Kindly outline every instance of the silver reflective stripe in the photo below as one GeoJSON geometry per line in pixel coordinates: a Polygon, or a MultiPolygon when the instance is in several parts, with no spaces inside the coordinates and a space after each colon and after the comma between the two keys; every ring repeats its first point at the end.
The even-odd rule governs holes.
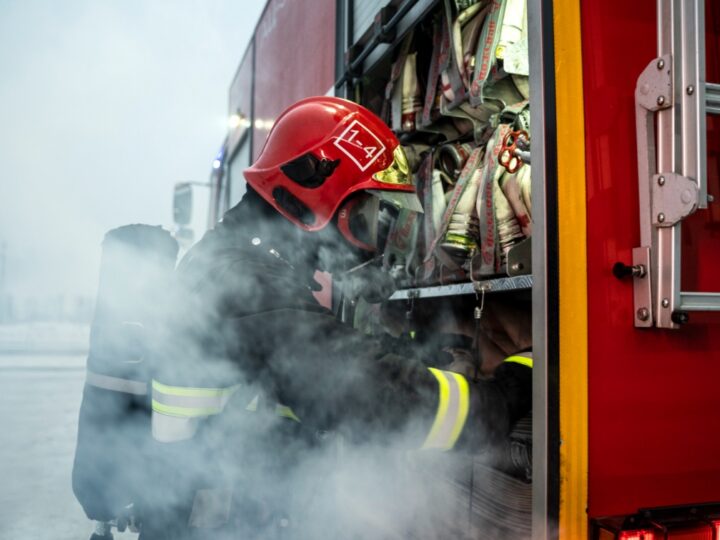
{"type": "Polygon", "coordinates": [[[152,404],[153,412],[180,417],[202,417],[220,413],[224,408],[231,396],[241,385],[235,385],[230,387],[218,388],[175,386],[168,386],[153,379],[152,384],[152,404]]]}
{"type": "Polygon", "coordinates": [[[221,413],[230,398],[240,385],[223,388],[204,388],[180,386],[168,386],[153,379],[152,384],[152,431],[154,439],[160,442],[174,442],[192,438],[197,430],[201,418],[221,413]]]}
{"type": "Polygon", "coordinates": [[[228,393],[219,394],[214,396],[184,396],[164,393],[159,391],[153,387],[153,399],[158,403],[172,407],[176,407],[197,410],[215,408],[222,410],[232,394],[228,393]]]}
{"type": "Polygon", "coordinates": [[[86,384],[99,388],[119,392],[137,395],[147,395],[147,383],[139,381],[100,374],[92,371],[88,369],[86,375],[86,384]]]}
{"type": "Polygon", "coordinates": [[[422,447],[424,449],[433,449],[448,450],[452,448],[460,436],[468,414],[469,406],[469,387],[465,378],[457,373],[428,368],[437,380],[439,385],[438,408],[434,422],[428,435],[422,447]]]}
{"type": "Polygon", "coordinates": [[[152,434],[154,439],[159,442],[168,443],[191,439],[195,434],[198,428],[200,420],[199,418],[186,418],[168,415],[159,413],[153,410],[152,417],[152,434]]]}
{"type": "MultiPolygon", "coordinates": [[[[152,430],[153,438],[160,442],[175,442],[189,439],[194,436],[202,419],[222,412],[230,398],[240,385],[223,388],[203,388],[170,386],[152,380],[152,430]]],[[[300,421],[291,408],[278,403],[275,408],[276,415],[299,422],[300,421]]],[[[256,394],[244,409],[256,413],[259,404],[260,396],[256,394]]]]}

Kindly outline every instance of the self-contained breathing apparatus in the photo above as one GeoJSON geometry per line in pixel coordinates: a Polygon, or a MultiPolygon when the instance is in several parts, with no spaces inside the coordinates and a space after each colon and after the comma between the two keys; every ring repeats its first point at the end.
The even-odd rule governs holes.
{"type": "Polygon", "coordinates": [[[177,242],[163,228],[144,225],[129,225],[109,231],[104,238],[96,303],[91,329],[86,379],[79,415],[78,436],[72,476],[73,491],[88,517],[98,522],[93,539],[112,538],[111,527],[121,530],[135,527],[138,509],[149,481],[146,456],[150,434],[150,410],[148,386],[148,367],[146,363],[146,332],[160,319],[178,250],[177,242]]]}

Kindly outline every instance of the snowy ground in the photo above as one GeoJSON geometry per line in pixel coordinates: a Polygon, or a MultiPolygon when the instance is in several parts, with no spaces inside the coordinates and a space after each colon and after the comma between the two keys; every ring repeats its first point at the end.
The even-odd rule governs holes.
{"type": "MultiPolygon", "coordinates": [[[[77,427],[77,416],[83,389],[85,356],[80,354],[24,354],[0,354],[0,426],[3,441],[0,445],[0,538],[4,540],[85,540],[89,538],[93,525],[86,517],[73,495],[70,482],[77,427]]],[[[135,534],[115,534],[115,539],[130,540],[136,538],[135,534]]]]}
{"type": "Polygon", "coordinates": [[[81,354],[87,350],[89,339],[89,325],[77,323],[51,323],[35,322],[34,323],[0,324],[0,354],[29,354],[33,353],[40,354],[46,353],[57,354],[63,353],[68,354],[81,354]]]}

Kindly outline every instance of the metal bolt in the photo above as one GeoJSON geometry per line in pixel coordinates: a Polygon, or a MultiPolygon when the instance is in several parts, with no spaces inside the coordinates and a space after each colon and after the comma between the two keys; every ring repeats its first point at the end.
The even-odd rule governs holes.
{"type": "Polygon", "coordinates": [[[664,176],[660,176],[658,179],[658,183],[661,187],[662,186],[666,183],[666,180],[664,176]]]}
{"type": "Polygon", "coordinates": [[[661,106],[665,103],[665,97],[663,96],[659,96],[657,99],[657,103],[660,107],[661,106]]]}
{"type": "Polygon", "coordinates": [[[257,246],[261,244],[261,239],[257,237],[253,237],[251,240],[251,244],[255,246],[257,246]]]}
{"type": "Polygon", "coordinates": [[[659,59],[656,65],[659,70],[663,69],[665,65],[665,63],[663,59],[659,59]]]}
{"type": "Polygon", "coordinates": [[[515,263],[511,265],[511,270],[516,271],[518,271],[523,268],[523,265],[520,263],[515,263]]]}
{"type": "Polygon", "coordinates": [[[662,304],[661,302],[663,308],[668,308],[670,304],[670,303],[669,299],[666,298],[662,300],[662,304]]]}
{"type": "Polygon", "coordinates": [[[695,89],[693,85],[689,85],[686,89],[686,93],[689,95],[693,95],[695,89]]]}
{"type": "Polygon", "coordinates": [[[710,203],[714,202],[714,196],[708,193],[707,198],[708,203],[710,203]]]}
{"type": "Polygon", "coordinates": [[[649,311],[648,309],[643,307],[643,308],[638,309],[636,314],[638,319],[642,321],[647,321],[649,318],[649,311]]]}
{"type": "Polygon", "coordinates": [[[657,217],[658,222],[663,223],[665,220],[665,214],[663,213],[659,213],[657,217]]]}

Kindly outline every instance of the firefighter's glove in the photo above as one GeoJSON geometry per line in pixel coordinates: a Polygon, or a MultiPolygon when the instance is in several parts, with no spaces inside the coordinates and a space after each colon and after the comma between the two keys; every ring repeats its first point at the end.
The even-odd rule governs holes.
{"type": "Polygon", "coordinates": [[[470,407],[466,442],[471,448],[478,449],[496,446],[506,440],[512,428],[519,419],[525,417],[530,411],[532,404],[532,373],[530,368],[516,364],[509,364],[505,363],[498,368],[493,377],[470,382],[470,407]]]}

